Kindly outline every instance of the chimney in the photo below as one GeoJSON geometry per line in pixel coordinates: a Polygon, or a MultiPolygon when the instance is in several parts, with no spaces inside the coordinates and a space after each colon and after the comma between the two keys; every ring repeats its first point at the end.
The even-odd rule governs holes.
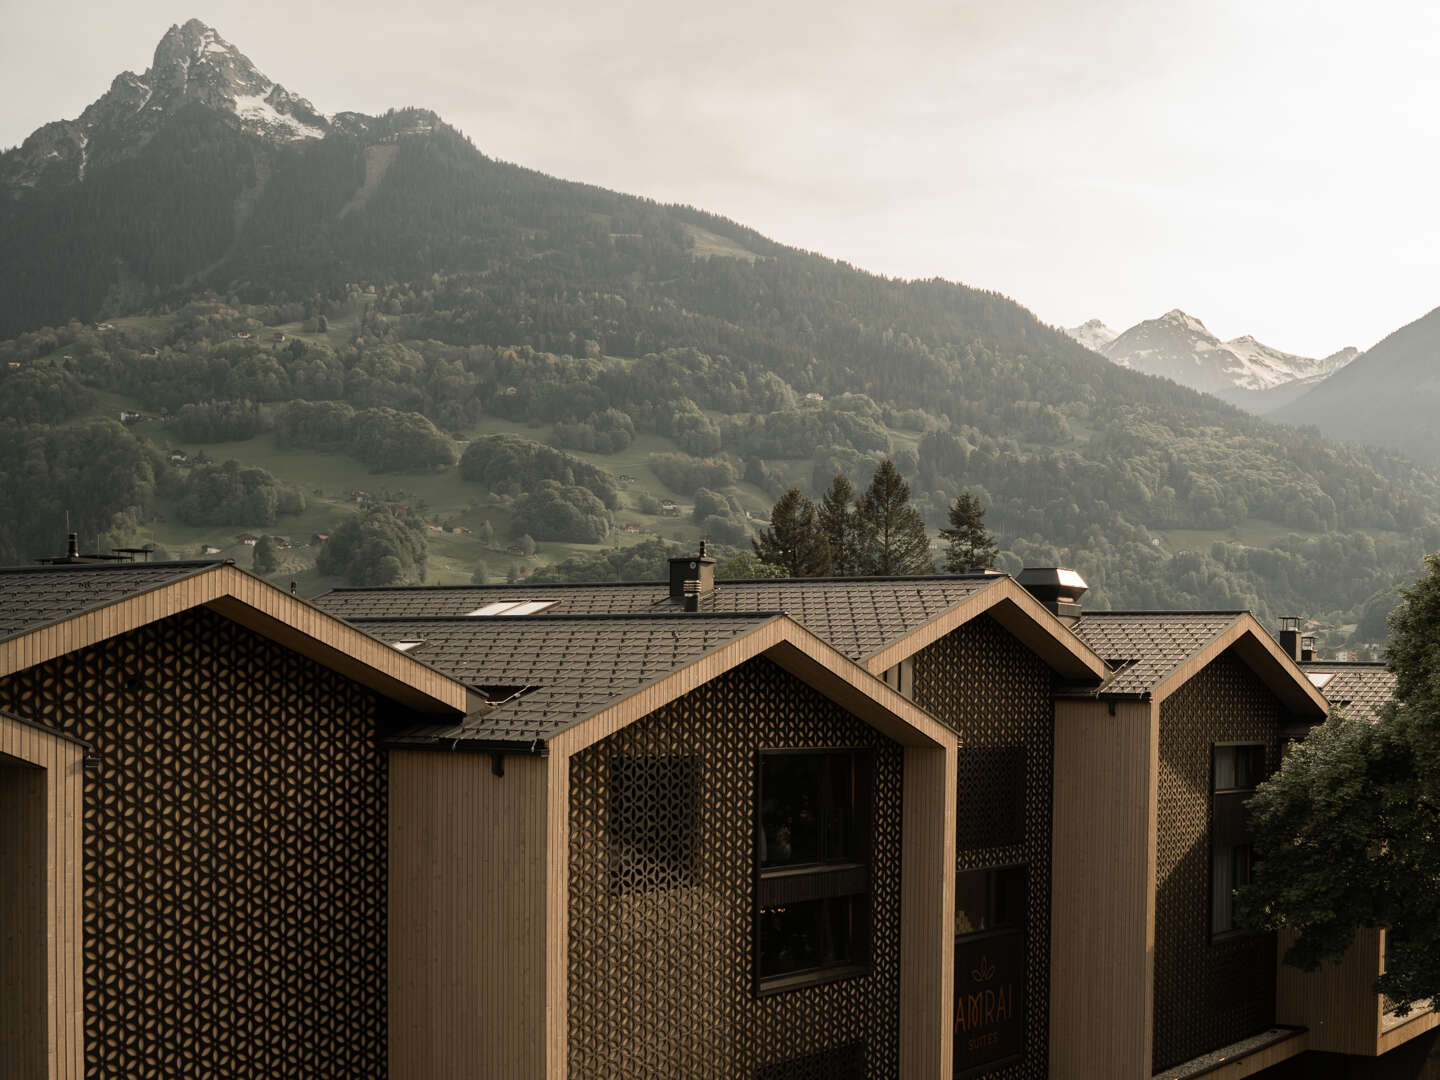
{"type": "Polygon", "coordinates": [[[672,601],[684,601],[688,610],[698,610],[698,599],[714,590],[714,572],[715,560],[707,555],[707,541],[701,540],[698,556],[670,558],[669,594],[672,601]]]}
{"type": "Polygon", "coordinates": [[[1300,662],[1307,663],[1314,661],[1315,647],[1315,637],[1312,635],[1306,635],[1301,638],[1300,655],[1300,662]]]}
{"type": "Polygon", "coordinates": [[[71,561],[79,561],[78,538],[78,532],[69,532],[67,539],[67,558],[71,561]]]}
{"type": "Polygon", "coordinates": [[[1302,639],[1299,627],[1299,617],[1289,616],[1280,618],[1280,630],[1278,636],[1280,648],[1295,661],[1300,661],[1302,656],[1302,639]]]}
{"type": "Polygon", "coordinates": [[[1056,567],[1023,568],[1016,580],[1067,626],[1073,626],[1083,614],[1080,599],[1089,588],[1079,573],[1072,569],[1056,567]]]}

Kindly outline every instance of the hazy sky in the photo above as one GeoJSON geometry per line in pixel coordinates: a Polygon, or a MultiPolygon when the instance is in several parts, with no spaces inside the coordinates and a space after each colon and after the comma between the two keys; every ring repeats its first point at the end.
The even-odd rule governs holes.
{"type": "Polygon", "coordinates": [[[783,241],[895,277],[946,277],[1013,296],[1047,322],[1068,325],[1096,316],[1118,329],[1181,306],[1226,339],[1247,332],[1274,346],[1316,356],[1350,343],[1363,348],[1440,304],[1440,247],[1435,180],[1440,171],[1440,4],[1273,3],[1268,0],[1007,0],[982,3],[730,1],[700,5],[652,0],[313,4],[264,0],[176,4],[1,0],[7,33],[0,43],[0,146],[12,146],[45,121],[76,116],[123,68],[143,72],[167,26],[198,16],[246,53],[262,71],[326,112],[420,105],[433,108],[489,154],[561,176],[716,211],[783,241]]]}

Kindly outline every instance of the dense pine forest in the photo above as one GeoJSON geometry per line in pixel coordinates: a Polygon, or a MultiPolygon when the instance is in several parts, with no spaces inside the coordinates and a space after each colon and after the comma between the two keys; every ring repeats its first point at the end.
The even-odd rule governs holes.
{"type": "Polygon", "coordinates": [[[1301,612],[1369,632],[1422,553],[1440,546],[1440,477],[1399,457],[1263,422],[1207,396],[1114,367],[1000,295],[942,281],[899,282],[779,245],[717,216],[569,183],[490,159],[427,112],[348,118],[322,141],[278,146],[236,130],[223,116],[192,105],[138,151],[73,179],[57,173],[0,195],[0,414],[0,555],[9,561],[54,549],[58,521],[68,508],[83,529],[117,539],[157,532],[156,517],[209,520],[259,528],[303,511],[308,483],[273,476],[247,460],[246,445],[328,451],[399,489],[412,476],[453,472],[474,490],[473,518],[501,521],[509,538],[614,548],[627,518],[659,522],[665,499],[686,504],[683,524],[743,549],[764,509],[792,485],[817,499],[838,472],[862,489],[883,459],[893,459],[933,531],[961,490],[974,491],[1001,546],[999,566],[1064,563],[1081,569],[1099,606],[1251,607],[1264,617],[1301,612]],[[173,448],[223,444],[238,464],[172,459],[173,448]],[[116,402],[132,403],[154,420],[129,428],[114,421],[116,402]]]}

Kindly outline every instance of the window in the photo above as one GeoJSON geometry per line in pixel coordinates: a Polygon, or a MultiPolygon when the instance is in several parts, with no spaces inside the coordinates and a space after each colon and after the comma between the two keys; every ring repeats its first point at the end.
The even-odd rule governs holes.
{"type": "Polygon", "coordinates": [[[700,832],[699,759],[694,755],[615,755],[609,758],[609,793],[607,825],[611,890],[618,893],[653,890],[693,884],[696,878],[700,832]]]}
{"type": "Polygon", "coordinates": [[[859,973],[867,969],[869,957],[870,902],[869,885],[871,781],[872,765],[870,752],[849,750],[819,751],[762,751],[759,761],[756,867],[755,964],[757,990],[766,993],[859,973]]]}
{"type": "Polygon", "coordinates": [[[558,601],[514,601],[510,602],[491,602],[466,614],[470,617],[487,617],[503,615],[526,615],[533,614],[555,605],[558,601]]]}
{"type": "Polygon", "coordinates": [[[1223,744],[1212,747],[1211,822],[1211,936],[1231,933],[1238,929],[1234,916],[1234,891],[1251,881],[1253,851],[1248,817],[1244,805],[1265,775],[1266,751],[1261,744],[1223,744]]]}
{"type": "Polygon", "coordinates": [[[957,874],[955,929],[956,936],[995,930],[1023,927],[1026,902],[1026,876],[1024,866],[992,869],[962,871],[957,874]]]}
{"type": "Polygon", "coordinates": [[[882,680],[898,693],[907,699],[913,699],[913,658],[907,657],[895,665],[885,670],[882,674],[882,680]]]}

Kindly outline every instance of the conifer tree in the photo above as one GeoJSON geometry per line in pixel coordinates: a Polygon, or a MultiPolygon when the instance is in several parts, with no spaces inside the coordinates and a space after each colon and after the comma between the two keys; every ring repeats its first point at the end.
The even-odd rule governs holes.
{"type": "Polygon", "coordinates": [[[851,503],[853,489],[847,478],[837,472],[823,498],[818,511],[818,525],[829,547],[832,573],[838,576],[849,576],[857,573],[856,526],[851,503]]]}
{"type": "Polygon", "coordinates": [[[870,485],[858,502],[855,513],[858,573],[877,576],[896,576],[934,573],[934,566],[923,518],[909,503],[909,486],[888,457],[877,468],[870,485]]]}
{"type": "Polygon", "coordinates": [[[756,556],[765,564],[779,568],[789,577],[810,577],[825,576],[831,572],[831,551],[824,534],[820,528],[814,503],[793,487],[783,494],[771,510],[769,528],[761,530],[752,543],[756,556]]]}
{"type": "Polygon", "coordinates": [[[948,545],[945,557],[945,569],[952,573],[966,573],[990,568],[998,552],[998,545],[984,525],[985,511],[977,497],[967,490],[954,500],[949,510],[949,527],[939,530],[948,545]]]}

